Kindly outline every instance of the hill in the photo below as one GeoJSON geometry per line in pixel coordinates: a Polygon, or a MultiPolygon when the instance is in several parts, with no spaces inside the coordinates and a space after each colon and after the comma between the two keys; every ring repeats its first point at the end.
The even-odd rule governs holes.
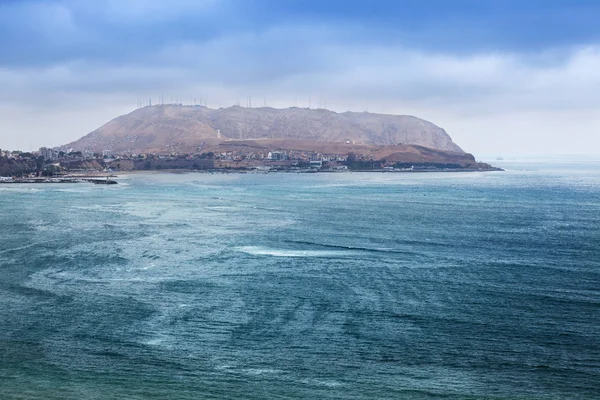
{"type": "Polygon", "coordinates": [[[234,107],[215,109],[200,106],[159,105],[145,107],[116,118],[80,139],[61,147],[75,150],[100,152],[108,149],[114,152],[145,153],[195,152],[207,148],[218,149],[230,142],[259,141],[263,148],[297,149],[308,146],[315,151],[347,152],[348,145],[359,146],[371,152],[377,152],[381,146],[418,146],[450,153],[465,154],[443,129],[430,122],[412,116],[349,112],[339,113],[323,109],[310,109],[293,107],[288,109],[234,107]]]}

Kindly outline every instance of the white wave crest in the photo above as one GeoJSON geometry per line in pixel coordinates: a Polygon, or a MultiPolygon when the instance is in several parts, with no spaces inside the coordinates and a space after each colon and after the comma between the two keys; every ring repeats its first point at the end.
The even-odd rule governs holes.
{"type": "Polygon", "coordinates": [[[275,249],[257,246],[244,246],[242,247],[237,247],[235,250],[252,255],[280,257],[344,257],[351,256],[354,252],[343,250],[301,250],[279,249],[275,249]]]}

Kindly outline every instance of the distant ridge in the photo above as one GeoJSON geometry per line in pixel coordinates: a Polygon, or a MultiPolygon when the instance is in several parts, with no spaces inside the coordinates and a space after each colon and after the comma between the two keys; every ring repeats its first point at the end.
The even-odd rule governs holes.
{"type": "Polygon", "coordinates": [[[321,144],[335,152],[337,143],[341,150],[347,148],[349,143],[367,148],[371,146],[410,146],[414,145],[456,154],[465,154],[443,129],[430,122],[413,116],[350,112],[338,113],[324,109],[291,108],[277,109],[268,107],[256,108],[233,107],[214,109],[201,106],[156,105],[137,109],[130,113],[116,118],[78,140],[61,147],[82,151],[100,152],[107,149],[116,152],[147,153],[194,152],[200,148],[215,147],[230,141],[257,140],[267,148],[270,142],[287,142],[291,146],[297,143],[311,143],[316,150],[321,144]]]}

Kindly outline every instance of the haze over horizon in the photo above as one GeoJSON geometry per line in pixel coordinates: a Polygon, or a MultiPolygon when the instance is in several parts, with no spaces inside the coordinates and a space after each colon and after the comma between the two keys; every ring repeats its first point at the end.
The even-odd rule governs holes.
{"type": "Polygon", "coordinates": [[[600,14],[600,2],[588,0],[474,1],[378,1],[367,3],[355,1],[191,0],[104,0],[93,2],[70,0],[11,0],[0,2],[0,85],[0,148],[34,150],[42,146],[56,146],[78,139],[119,115],[133,111],[138,101],[176,101],[204,103],[211,108],[245,104],[250,96],[253,106],[290,107],[323,107],[338,112],[351,110],[417,116],[444,128],[464,150],[476,154],[600,154],[600,95],[600,29],[595,21],[600,14]]]}

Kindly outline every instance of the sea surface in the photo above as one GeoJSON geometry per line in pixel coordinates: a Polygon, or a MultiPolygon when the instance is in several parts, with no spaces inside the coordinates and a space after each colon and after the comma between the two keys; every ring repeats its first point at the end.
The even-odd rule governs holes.
{"type": "Polygon", "coordinates": [[[434,173],[209,174],[140,173],[120,176],[118,185],[0,185],[0,399],[600,399],[600,160],[492,161],[506,172],[434,173]]]}

